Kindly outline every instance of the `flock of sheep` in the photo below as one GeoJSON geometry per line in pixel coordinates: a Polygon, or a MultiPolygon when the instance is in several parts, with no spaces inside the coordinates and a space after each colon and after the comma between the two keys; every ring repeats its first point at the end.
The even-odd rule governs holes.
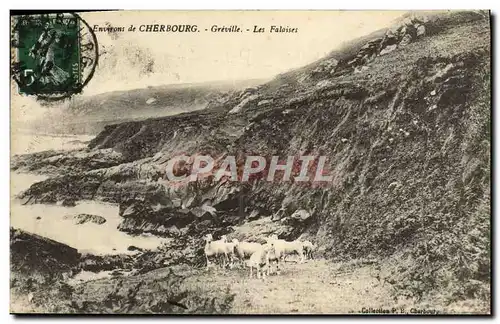
{"type": "Polygon", "coordinates": [[[274,265],[276,269],[276,274],[280,274],[280,263],[285,261],[285,258],[290,255],[298,255],[300,259],[298,263],[303,263],[305,259],[312,259],[313,252],[316,246],[309,241],[303,241],[299,240],[291,241],[287,241],[280,239],[275,235],[268,238],[266,244],[262,244],[254,242],[239,242],[236,238],[228,243],[227,238],[224,234],[220,240],[214,240],[212,234],[207,234],[204,238],[206,243],[204,250],[208,271],[210,264],[210,258],[220,262],[220,266],[224,268],[229,267],[231,270],[237,263],[241,267],[246,263],[250,270],[250,277],[251,279],[255,268],[257,278],[265,278],[266,274],[269,275],[273,273],[274,265]]]}

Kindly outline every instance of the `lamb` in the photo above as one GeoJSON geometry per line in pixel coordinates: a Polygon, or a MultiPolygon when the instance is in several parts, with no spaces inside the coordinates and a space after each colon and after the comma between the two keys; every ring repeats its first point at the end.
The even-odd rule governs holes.
{"type": "Polygon", "coordinates": [[[206,241],[204,250],[207,263],[207,271],[209,268],[210,262],[208,257],[214,257],[216,258],[221,257],[222,259],[221,266],[225,267],[229,257],[230,249],[226,241],[226,237],[222,236],[220,240],[214,242],[212,234],[207,234],[204,239],[206,241]]]}

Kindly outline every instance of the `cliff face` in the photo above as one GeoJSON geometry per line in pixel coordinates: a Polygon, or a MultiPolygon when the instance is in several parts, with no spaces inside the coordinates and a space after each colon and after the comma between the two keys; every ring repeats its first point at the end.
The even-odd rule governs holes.
{"type": "MultiPolygon", "coordinates": [[[[131,232],[148,232],[170,236],[231,233],[233,228],[257,219],[267,219],[269,227],[286,225],[287,230],[280,233],[282,237],[293,239],[301,235],[313,237],[326,257],[341,258],[397,255],[407,261],[397,272],[410,278],[399,287],[420,294],[433,286],[467,278],[486,283],[489,279],[490,157],[490,47],[488,19],[479,14],[451,14],[429,22],[427,34],[416,37],[386,53],[371,45],[354,52],[355,61],[341,57],[336,70],[331,57],[314,67],[283,75],[267,84],[245,90],[207,110],[168,117],[110,125],[91,142],[89,149],[69,161],[88,160],[87,154],[109,150],[114,152],[113,165],[96,168],[71,169],[66,174],[34,185],[20,196],[32,202],[53,202],[64,199],[101,199],[119,203],[124,220],[119,229],[131,232]],[[164,179],[167,160],[179,154],[208,154],[213,157],[255,155],[270,156],[323,155],[328,157],[326,168],[334,177],[330,184],[253,181],[247,183],[215,182],[209,178],[177,189],[164,179]],[[311,215],[305,219],[291,217],[297,209],[304,209],[311,215]],[[409,280],[421,283],[418,287],[410,287],[409,280]]],[[[48,158],[37,159],[37,169],[42,171],[52,165],[48,158]]],[[[408,41],[407,31],[399,38],[408,41]]],[[[379,44],[387,38],[381,38],[372,44],[379,44]]],[[[20,166],[14,158],[14,168],[20,166]]],[[[482,290],[471,288],[474,294],[482,290]]]]}

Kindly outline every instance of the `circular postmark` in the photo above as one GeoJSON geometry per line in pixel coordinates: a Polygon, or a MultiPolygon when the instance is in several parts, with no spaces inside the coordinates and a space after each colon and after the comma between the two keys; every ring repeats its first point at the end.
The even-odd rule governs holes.
{"type": "Polygon", "coordinates": [[[56,101],[71,97],[72,95],[80,93],[92,78],[98,63],[99,54],[97,39],[91,27],[78,15],[74,13],[59,13],[55,14],[23,15],[11,17],[11,75],[17,84],[19,93],[23,95],[32,95],[43,101],[56,101]]]}

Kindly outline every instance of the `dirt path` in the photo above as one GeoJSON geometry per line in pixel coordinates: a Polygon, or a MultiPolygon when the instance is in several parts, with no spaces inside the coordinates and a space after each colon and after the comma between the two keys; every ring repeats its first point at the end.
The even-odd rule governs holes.
{"type": "Polygon", "coordinates": [[[209,270],[180,265],[169,268],[160,268],[144,274],[135,276],[99,279],[73,285],[74,290],[72,296],[68,297],[66,292],[56,289],[45,292],[34,289],[34,298],[39,301],[37,306],[30,302],[27,292],[11,294],[11,311],[22,312],[66,312],[70,310],[66,305],[70,299],[78,303],[86,303],[93,306],[86,311],[99,313],[116,311],[113,305],[132,306],[124,312],[137,313],[150,313],[150,304],[165,301],[175,279],[172,274],[180,275],[185,278],[178,287],[191,293],[186,301],[182,300],[187,309],[196,312],[247,314],[321,314],[374,313],[389,312],[399,314],[433,314],[429,311],[445,314],[454,313],[486,313],[485,308],[489,306],[476,300],[461,301],[443,308],[443,300],[423,300],[418,302],[412,299],[406,299],[401,296],[396,300],[389,284],[383,283],[377,279],[380,272],[377,264],[358,259],[347,263],[322,260],[315,260],[302,264],[291,262],[285,264],[280,275],[272,275],[264,279],[249,278],[249,269],[227,269],[213,268],[209,270]],[[214,311],[210,308],[195,309],[202,304],[198,298],[205,300],[216,300],[220,301],[214,311]],[[235,299],[226,303],[225,298],[233,294],[235,299]],[[137,288],[137,293],[132,299],[127,296],[137,288]],[[119,283],[121,287],[118,294],[114,294],[119,283]],[[230,307],[223,309],[219,305],[225,305],[230,307]]]}
{"type": "Polygon", "coordinates": [[[254,278],[250,279],[248,269],[235,269],[231,270],[213,269],[192,277],[186,283],[208,290],[229,287],[231,292],[236,294],[233,306],[232,313],[252,313],[257,314],[268,313],[347,313],[351,312],[358,313],[362,311],[363,307],[376,309],[381,307],[386,309],[394,307],[394,302],[390,296],[387,286],[382,285],[375,277],[376,272],[372,266],[366,265],[352,269],[343,269],[342,265],[320,260],[315,260],[303,264],[287,263],[279,276],[273,275],[264,280],[254,278]]]}

